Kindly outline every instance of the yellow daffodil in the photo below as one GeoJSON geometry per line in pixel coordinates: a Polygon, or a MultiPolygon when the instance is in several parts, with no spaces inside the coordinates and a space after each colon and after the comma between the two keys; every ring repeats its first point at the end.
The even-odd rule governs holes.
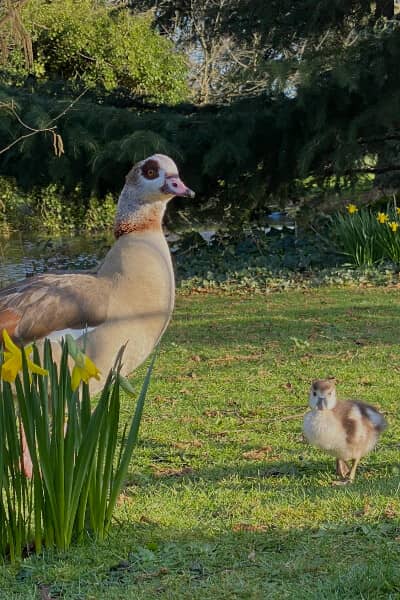
{"type": "Polygon", "coordinates": [[[396,212],[399,216],[400,214],[400,207],[396,207],[396,212]]]}
{"type": "Polygon", "coordinates": [[[87,384],[91,378],[96,378],[94,379],[100,380],[100,376],[101,374],[94,363],[82,352],[78,352],[75,359],[75,365],[72,372],[71,385],[73,392],[77,389],[82,381],[87,384]]]}
{"type": "MultiPolygon", "coordinates": [[[[2,334],[4,345],[4,361],[1,370],[1,379],[10,383],[14,382],[18,374],[22,369],[23,360],[22,357],[22,350],[13,342],[8,333],[4,328],[2,334]]],[[[23,349],[26,359],[29,372],[45,376],[48,375],[48,371],[33,363],[29,356],[32,354],[32,344],[23,349]]]]}
{"type": "Polygon", "coordinates": [[[387,223],[389,219],[388,215],[382,212],[378,212],[377,217],[378,222],[381,224],[387,223]]]}
{"type": "Polygon", "coordinates": [[[389,222],[389,226],[393,233],[397,232],[398,228],[399,228],[399,224],[397,222],[393,221],[391,222],[389,222]]]}
{"type": "Polygon", "coordinates": [[[353,214],[359,211],[356,205],[351,203],[349,203],[346,207],[347,210],[349,214],[353,214]]]}

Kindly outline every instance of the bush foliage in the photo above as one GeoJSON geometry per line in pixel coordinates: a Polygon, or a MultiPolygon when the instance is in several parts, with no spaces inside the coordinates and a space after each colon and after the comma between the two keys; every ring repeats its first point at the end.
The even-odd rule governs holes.
{"type": "Polygon", "coordinates": [[[16,46],[8,56],[7,71],[23,78],[29,74],[38,80],[80,81],[86,88],[100,86],[107,90],[121,88],[155,102],[172,104],[187,99],[189,92],[187,82],[187,66],[185,57],[174,50],[173,43],[153,30],[151,13],[133,16],[127,11],[115,9],[106,3],[89,0],[54,0],[49,3],[42,0],[29,0],[22,12],[22,21],[31,40],[33,49],[33,64],[29,70],[25,64],[22,49],[16,46]]]}

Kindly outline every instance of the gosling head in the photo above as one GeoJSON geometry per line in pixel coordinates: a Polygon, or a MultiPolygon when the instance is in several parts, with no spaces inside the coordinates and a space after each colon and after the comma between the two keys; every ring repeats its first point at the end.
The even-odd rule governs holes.
{"type": "Polygon", "coordinates": [[[330,379],[317,380],[313,381],[310,391],[309,404],[312,409],[323,410],[330,410],[334,408],[337,402],[336,391],[336,382],[334,378],[328,378],[330,379]]]}
{"type": "Polygon", "coordinates": [[[167,201],[176,196],[193,198],[196,194],[185,185],[179,176],[178,169],[174,161],[168,156],[161,154],[155,154],[134,165],[126,178],[126,185],[135,188],[135,194],[142,202],[149,203],[163,201],[167,201]]]}

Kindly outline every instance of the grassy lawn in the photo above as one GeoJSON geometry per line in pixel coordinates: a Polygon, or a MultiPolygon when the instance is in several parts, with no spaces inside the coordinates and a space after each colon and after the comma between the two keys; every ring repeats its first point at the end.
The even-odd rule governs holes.
{"type": "MultiPolygon", "coordinates": [[[[0,568],[0,600],[65,598],[73,600],[168,599],[242,599],[321,598],[355,599],[400,598],[400,497],[400,420],[397,414],[400,394],[400,317],[398,290],[381,288],[349,290],[325,288],[302,292],[293,291],[267,296],[202,295],[179,297],[173,323],[164,339],[148,398],[139,447],[133,460],[128,484],[121,498],[111,536],[102,544],[90,540],[68,553],[29,557],[21,566],[0,568]],[[358,398],[381,407],[390,425],[377,451],[362,461],[355,484],[344,488],[332,487],[334,460],[302,442],[301,419],[306,409],[309,384],[313,377],[337,376],[339,397],[358,398]]],[[[126,415],[133,410],[126,400],[126,415]]]]}

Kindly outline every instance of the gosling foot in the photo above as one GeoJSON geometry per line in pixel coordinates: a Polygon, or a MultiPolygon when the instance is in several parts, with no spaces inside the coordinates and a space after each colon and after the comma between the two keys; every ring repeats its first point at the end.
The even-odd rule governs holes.
{"type": "Polygon", "coordinates": [[[331,482],[331,485],[334,486],[345,486],[350,484],[353,482],[349,479],[342,479],[340,480],[335,480],[331,482]]]}

